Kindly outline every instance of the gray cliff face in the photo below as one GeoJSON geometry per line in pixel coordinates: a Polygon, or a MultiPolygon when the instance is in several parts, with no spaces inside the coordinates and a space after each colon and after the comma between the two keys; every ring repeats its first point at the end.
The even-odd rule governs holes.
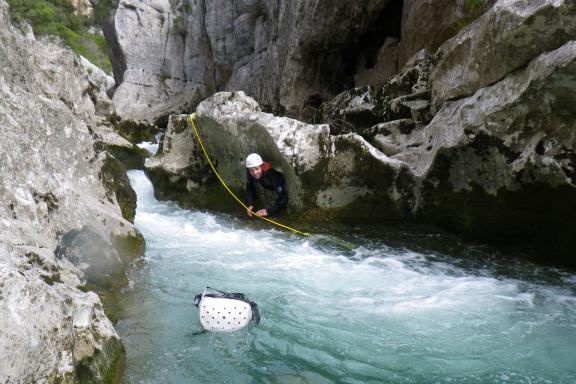
{"type": "Polygon", "coordinates": [[[465,1],[443,0],[404,0],[402,15],[400,51],[398,57],[399,65],[403,66],[410,57],[421,49],[437,47],[451,37],[457,32],[457,26],[466,16],[466,10],[464,5],[465,1]]]}
{"type": "Polygon", "coordinates": [[[574,116],[571,106],[576,96],[574,91],[576,47],[573,41],[555,50],[541,54],[522,70],[513,72],[495,85],[479,89],[473,96],[445,104],[428,126],[404,136],[405,150],[393,157],[406,163],[417,180],[423,180],[415,197],[422,207],[421,216],[428,220],[480,238],[491,238],[503,242],[518,238],[534,243],[543,256],[575,265],[571,250],[575,242],[569,232],[574,231],[576,195],[574,180],[575,153],[574,116]]]}
{"type": "Polygon", "coordinates": [[[364,85],[380,85],[399,70],[420,49],[434,49],[458,31],[459,26],[471,17],[467,1],[364,0],[352,2],[326,1],[247,0],[189,1],[148,0],[144,1],[120,0],[117,9],[104,28],[111,45],[115,76],[119,87],[114,99],[119,115],[125,118],[152,121],[171,112],[190,111],[197,103],[215,92],[241,90],[257,100],[264,109],[302,119],[309,119],[305,109],[316,108],[346,88],[364,85]]]}
{"type": "MultiPolygon", "coordinates": [[[[217,94],[197,106],[197,125],[224,178],[238,193],[242,193],[245,175],[242,160],[249,152],[260,152],[286,173],[293,209],[304,211],[322,209],[330,217],[379,221],[407,220],[438,225],[471,238],[500,243],[525,243],[544,260],[576,265],[573,255],[576,205],[575,173],[576,163],[574,102],[576,97],[576,32],[576,18],[571,17],[575,3],[560,0],[531,2],[500,0],[483,16],[441,45],[437,56],[421,51],[410,58],[402,70],[379,85],[369,85],[344,92],[323,105],[314,118],[329,124],[307,124],[261,112],[259,104],[241,92],[217,94]],[[545,27],[550,15],[554,15],[555,24],[545,27]],[[487,43],[492,35],[497,49],[487,43]],[[492,54],[488,54],[481,46],[490,47],[492,54]],[[503,28],[496,36],[493,28],[503,28]]],[[[178,135],[169,129],[164,140],[168,143],[150,164],[149,172],[168,198],[187,199],[189,205],[216,206],[213,201],[230,200],[219,193],[218,184],[203,160],[195,139],[185,121],[179,121],[178,135]]]]}
{"type": "Polygon", "coordinates": [[[315,2],[268,0],[170,2],[163,0],[134,2],[121,0],[115,13],[114,30],[106,35],[118,37],[116,44],[122,52],[114,55],[111,61],[124,63],[126,68],[114,100],[121,117],[152,120],[170,111],[181,111],[194,106],[202,99],[219,90],[243,90],[259,101],[266,109],[297,114],[303,105],[318,98],[325,100],[342,88],[344,83],[351,81],[358,66],[368,59],[364,56],[374,56],[387,35],[399,34],[400,7],[392,0],[367,0],[351,3],[332,1],[315,2]],[[367,46],[356,46],[361,36],[369,32],[376,20],[380,20],[381,28],[373,33],[380,40],[367,46]]]}
{"type": "Polygon", "coordinates": [[[185,40],[186,32],[186,21],[181,12],[177,14],[168,0],[156,0],[152,1],[120,1],[114,17],[113,29],[104,27],[110,41],[110,34],[115,38],[111,44],[114,49],[112,58],[116,80],[121,82],[113,97],[117,112],[123,118],[142,120],[153,120],[157,117],[167,115],[169,111],[185,108],[199,99],[199,95],[203,93],[206,86],[202,80],[205,69],[194,65],[193,57],[198,55],[196,42],[185,40]],[[118,73],[120,67],[122,72],[118,73]]]}
{"type": "Polygon", "coordinates": [[[132,253],[136,253],[141,238],[131,223],[123,218],[117,202],[117,192],[107,187],[107,179],[114,176],[106,169],[115,161],[105,150],[105,142],[98,132],[100,121],[95,113],[97,109],[104,113],[110,112],[111,101],[105,94],[107,79],[101,80],[87,72],[81,58],[60,46],[28,39],[11,26],[6,2],[0,1],[0,195],[0,352],[1,358],[0,383],[56,382],[69,383],[90,378],[101,381],[123,349],[96,293],[78,289],[85,284],[106,288],[123,282],[125,257],[129,254],[121,247],[133,243],[132,253]]]}

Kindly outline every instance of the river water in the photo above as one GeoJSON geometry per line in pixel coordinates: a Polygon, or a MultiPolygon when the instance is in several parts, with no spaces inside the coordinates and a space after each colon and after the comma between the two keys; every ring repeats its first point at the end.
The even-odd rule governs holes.
{"type": "Polygon", "coordinates": [[[371,235],[367,229],[351,228],[345,240],[355,242],[357,249],[348,250],[322,236],[305,238],[272,228],[247,225],[247,219],[220,214],[181,210],[172,202],[157,202],[150,183],[141,171],[131,171],[128,176],[139,197],[135,223],[146,239],[146,255],[133,262],[129,270],[130,283],[122,303],[122,319],[116,327],[125,344],[127,355],[125,383],[576,383],[576,274],[503,257],[493,250],[464,243],[447,235],[379,229],[380,236],[371,235]],[[201,329],[193,299],[206,286],[245,294],[258,304],[262,318],[259,325],[231,334],[213,333],[195,334],[201,329]]]}

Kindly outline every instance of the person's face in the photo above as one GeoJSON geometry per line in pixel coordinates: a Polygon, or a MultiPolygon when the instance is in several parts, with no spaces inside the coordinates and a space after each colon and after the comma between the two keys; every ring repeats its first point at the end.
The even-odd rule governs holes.
{"type": "Polygon", "coordinates": [[[253,167],[248,169],[250,174],[256,179],[258,179],[260,178],[262,174],[262,170],[261,166],[256,166],[258,167],[253,167]]]}

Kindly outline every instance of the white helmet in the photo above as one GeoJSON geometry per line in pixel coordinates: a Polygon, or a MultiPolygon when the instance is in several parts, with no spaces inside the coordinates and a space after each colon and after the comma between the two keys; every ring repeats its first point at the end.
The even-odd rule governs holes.
{"type": "Polygon", "coordinates": [[[261,156],[256,153],[252,153],[247,156],[246,161],[246,168],[251,168],[259,166],[263,164],[263,160],[262,160],[261,156]]]}

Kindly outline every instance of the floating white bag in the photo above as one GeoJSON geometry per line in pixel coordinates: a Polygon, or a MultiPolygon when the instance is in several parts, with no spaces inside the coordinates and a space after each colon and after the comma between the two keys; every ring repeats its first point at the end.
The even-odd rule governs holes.
{"type": "Polygon", "coordinates": [[[200,323],[205,330],[209,331],[232,332],[240,330],[246,327],[253,321],[257,324],[260,318],[257,305],[246,298],[246,296],[240,293],[230,293],[219,291],[206,286],[203,293],[195,297],[194,305],[198,307],[200,323]]]}

